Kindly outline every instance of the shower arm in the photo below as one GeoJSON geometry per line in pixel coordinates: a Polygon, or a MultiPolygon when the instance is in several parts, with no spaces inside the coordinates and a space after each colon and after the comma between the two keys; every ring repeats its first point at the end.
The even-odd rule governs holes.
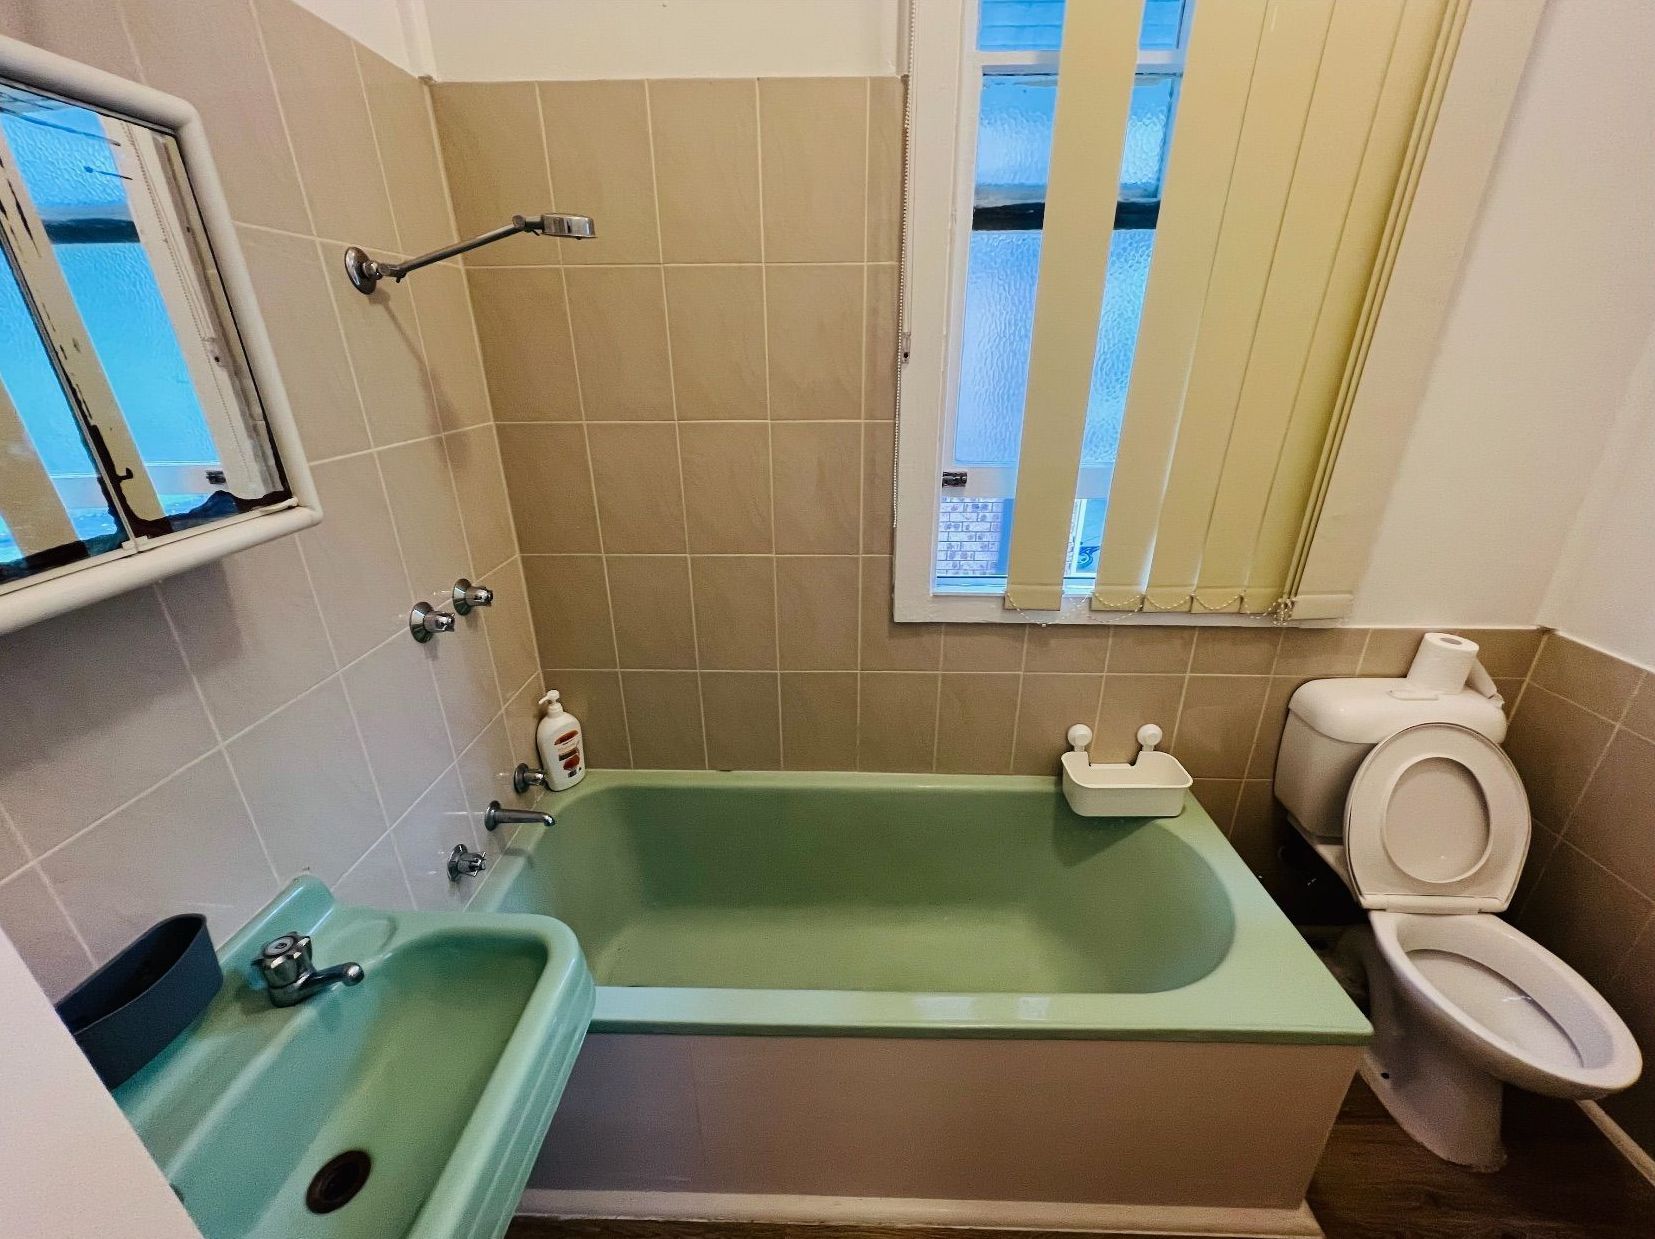
{"type": "Polygon", "coordinates": [[[382,278],[389,277],[399,283],[409,274],[424,267],[465,253],[520,233],[529,233],[576,240],[592,239],[596,235],[594,221],[588,216],[565,214],[543,214],[531,217],[516,214],[508,224],[467,240],[459,241],[399,264],[384,262],[373,258],[360,247],[350,246],[345,253],[345,265],[352,285],[364,295],[371,294],[382,278]]]}

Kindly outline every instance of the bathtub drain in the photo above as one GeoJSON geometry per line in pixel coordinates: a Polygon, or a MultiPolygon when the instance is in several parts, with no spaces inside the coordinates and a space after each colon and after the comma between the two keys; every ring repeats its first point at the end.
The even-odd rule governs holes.
{"type": "Polygon", "coordinates": [[[342,1153],[329,1160],[312,1178],[306,1192],[306,1206],[314,1214],[327,1214],[341,1208],[355,1197],[366,1183],[372,1168],[371,1158],[364,1150],[354,1149],[342,1153]]]}

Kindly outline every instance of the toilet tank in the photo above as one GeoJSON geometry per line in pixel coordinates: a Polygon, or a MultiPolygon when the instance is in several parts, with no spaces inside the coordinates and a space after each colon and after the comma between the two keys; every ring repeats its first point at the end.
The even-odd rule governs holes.
{"type": "Polygon", "coordinates": [[[1362,761],[1376,744],[1398,731],[1425,723],[1453,723],[1475,730],[1498,745],[1505,738],[1507,722],[1500,704],[1468,687],[1454,694],[1423,693],[1404,678],[1342,678],[1308,681],[1293,694],[1277,760],[1274,795],[1306,831],[1319,838],[1335,840],[1342,838],[1347,791],[1362,761]]]}

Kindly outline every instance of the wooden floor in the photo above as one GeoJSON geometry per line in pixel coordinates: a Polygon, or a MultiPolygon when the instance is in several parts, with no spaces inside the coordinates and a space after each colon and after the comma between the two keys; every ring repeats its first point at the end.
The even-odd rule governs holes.
{"type": "MultiPolygon", "coordinates": [[[[1414,1143],[1387,1115],[1367,1087],[1358,1080],[1347,1099],[1310,1192],[1309,1202],[1330,1239],[1655,1239],[1655,1190],[1622,1159],[1575,1105],[1508,1091],[1505,1133],[1511,1161],[1497,1174],[1479,1174],[1445,1164],[1414,1143]]],[[[959,1234],[934,1228],[881,1229],[865,1227],[594,1221],[567,1222],[519,1218],[508,1232],[508,1239],[918,1239],[959,1234]]],[[[1030,1239],[1031,1232],[1013,1232],[1021,1239],[1030,1239]]]]}

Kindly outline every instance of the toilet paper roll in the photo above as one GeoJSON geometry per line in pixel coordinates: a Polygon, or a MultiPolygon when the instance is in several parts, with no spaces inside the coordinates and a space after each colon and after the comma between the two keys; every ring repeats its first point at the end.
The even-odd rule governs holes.
{"type": "Polygon", "coordinates": [[[1479,647],[1475,642],[1451,634],[1432,632],[1423,637],[1406,677],[1409,683],[1420,690],[1446,694],[1456,693],[1463,689],[1477,662],[1479,647]]]}

